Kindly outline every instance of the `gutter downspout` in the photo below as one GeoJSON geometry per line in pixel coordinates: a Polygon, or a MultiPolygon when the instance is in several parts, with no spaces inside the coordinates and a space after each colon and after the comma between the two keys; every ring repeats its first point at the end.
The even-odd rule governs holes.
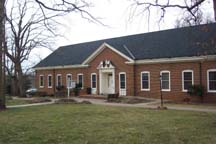
{"type": "MultiPolygon", "coordinates": [[[[136,96],[136,78],[135,67],[135,63],[133,66],[133,84],[134,86],[133,91],[133,95],[136,96]]],[[[123,45],[123,46],[125,49],[129,54],[132,58],[134,61],[135,59],[135,57],[126,45],[123,45]]]]}
{"type": "Polygon", "coordinates": [[[134,88],[134,93],[133,91],[134,96],[137,96],[137,90],[136,77],[136,65],[134,63],[133,68],[133,74],[134,88]]]}
{"type": "Polygon", "coordinates": [[[56,78],[55,69],[53,69],[53,89],[54,95],[55,97],[56,89],[56,78]]]}
{"type": "MultiPolygon", "coordinates": [[[[202,61],[200,61],[199,64],[199,78],[200,86],[202,86],[202,61]]],[[[202,104],[204,102],[204,98],[203,95],[205,94],[202,94],[201,99],[202,104]]]]}

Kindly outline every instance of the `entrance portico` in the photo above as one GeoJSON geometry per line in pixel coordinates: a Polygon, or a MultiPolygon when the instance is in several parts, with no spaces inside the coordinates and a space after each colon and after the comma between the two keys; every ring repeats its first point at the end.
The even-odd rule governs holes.
{"type": "Polygon", "coordinates": [[[115,68],[109,60],[104,60],[106,61],[101,61],[98,67],[99,71],[99,93],[102,94],[114,94],[115,92],[115,68]]]}

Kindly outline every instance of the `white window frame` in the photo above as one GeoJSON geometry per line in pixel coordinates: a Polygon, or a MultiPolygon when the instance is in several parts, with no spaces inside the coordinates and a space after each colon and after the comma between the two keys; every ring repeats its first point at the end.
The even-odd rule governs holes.
{"type": "Polygon", "coordinates": [[[192,85],[194,85],[194,74],[193,70],[183,70],[182,73],[182,92],[188,92],[188,90],[186,89],[184,89],[184,73],[187,72],[191,72],[192,74],[192,85]]]}
{"type": "Polygon", "coordinates": [[[71,80],[73,81],[72,74],[68,74],[70,73],[66,74],[66,86],[67,88],[71,88],[72,87],[68,87],[68,76],[71,76],[71,80]]]}
{"type": "Polygon", "coordinates": [[[78,75],[77,73],[77,83],[79,83],[79,76],[83,75],[82,76],[82,85],[81,89],[85,88],[84,87],[84,77],[83,73],[79,73],[78,75]]]}
{"type": "Polygon", "coordinates": [[[121,90],[126,90],[126,83],[127,85],[126,80],[126,72],[120,72],[119,75],[119,89],[121,90]],[[121,83],[120,79],[121,81],[120,75],[123,74],[125,75],[125,88],[123,89],[121,87],[121,83]]]}
{"type": "Polygon", "coordinates": [[[210,93],[216,93],[216,90],[210,90],[209,83],[209,72],[216,72],[216,69],[208,69],[207,72],[207,91],[210,93]]]}
{"type": "Polygon", "coordinates": [[[97,78],[97,74],[95,73],[91,73],[91,87],[92,89],[97,89],[97,78]],[[94,88],[92,86],[92,76],[95,75],[96,77],[96,86],[95,84],[96,87],[94,88]]]}
{"type": "Polygon", "coordinates": [[[161,77],[160,81],[161,85],[161,91],[163,91],[167,92],[171,91],[171,78],[170,71],[166,70],[162,70],[164,71],[160,71],[160,75],[161,77]],[[169,89],[162,89],[162,73],[169,73],[169,89]]]}
{"type": "Polygon", "coordinates": [[[45,82],[44,75],[39,75],[39,88],[44,88],[45,82]],[[41,84],[41,77],[43,77],[43,87],[41,84]]]}
{"type": "Polygon", "coordinates": [[[61,78],[60,83],[60,87],[62,85],[62,74],[57,74],[56,77],[56,86],[58,86],[58,76],[60,76],[61,78]]]}
{"type": "Polygon", "coordinates": [[[141,91],[150,91],[150,72],[148,71],[142,71],[140,77],[141,87],[141,91]],[[148,74],[148,87],[149,85],[148,89],[143,88],[142,79],[142,74],[143,74],[146,73],[148,74]]]}
{"type": "Polygon", "coordinates": [[[53,82],[52,75],[53,74],[48,74],[47,79],[47,84],[48,88],[52,88],[53,83],[52,80],[53,82]],[[49,84],[49,77],[51,77],[51,87],[49,84]]]}

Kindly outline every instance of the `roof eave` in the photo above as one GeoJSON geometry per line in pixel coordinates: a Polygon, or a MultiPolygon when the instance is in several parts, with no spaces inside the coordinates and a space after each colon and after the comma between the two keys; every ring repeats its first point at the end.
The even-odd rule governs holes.
{"type": "Polygon", "coordinates": [[[89,66],[90,65],[65,65],[61,66],[55,66],[41,67],[35,67],[34,70],[45,70],[58,69],[63,69],[76,68],[85,68],[89,66]]]}
{"type": "Polygon", "coordinates": [[[161,63],[170,63],[185,62],[189,62],[202,61],[209,60],[207,61],[216,60],[216,55],[207,55],[205,56],[199,56],[185,57],[181,57],[167,58],[151,59],[136,60],[135,62],[126,62],[126,64],[146,64],[161,63]]]}

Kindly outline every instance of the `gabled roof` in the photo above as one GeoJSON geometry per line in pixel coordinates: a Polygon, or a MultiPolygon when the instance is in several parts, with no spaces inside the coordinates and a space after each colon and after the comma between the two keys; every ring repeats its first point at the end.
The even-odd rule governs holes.
{"type": "MultiPolygon", "coordinates": [[[[96,50],[88,57],[86,59],[82,64],[84,65],[89,63],[90,62],[98,55],[106,48],[108,48],[120,55],[120,56],[124,58],[130,62],[134,62],[133,58],[132,60],[133,57],[134,58],[131,54],[132,57],[132,58],[130,58],[130,57],[122,53],[114,48],[108,44],[106,43],[104,43],[96,50]]],[[[130,51],[127,52],[130,54],[130,51]]],[[[124,49],[129,50],[127,48],[124,49]]]]}
{"type": "Polygon", "coordinates": [[[155,59],[164,58],[189,57],[193,56],[208,55],[216,55],[216,23],[212,23],[214,24],[209,24],[197,26],[181,28],[167,30],[155,32],[140,34],[133,35],[101,40],[83,43],[65,46],[59,48],[34,67],[45,67],[58,66],[77,65],[81,64],[101,46],[105,43],[107,44],[129,58],[135,60],[155,59]]]}

